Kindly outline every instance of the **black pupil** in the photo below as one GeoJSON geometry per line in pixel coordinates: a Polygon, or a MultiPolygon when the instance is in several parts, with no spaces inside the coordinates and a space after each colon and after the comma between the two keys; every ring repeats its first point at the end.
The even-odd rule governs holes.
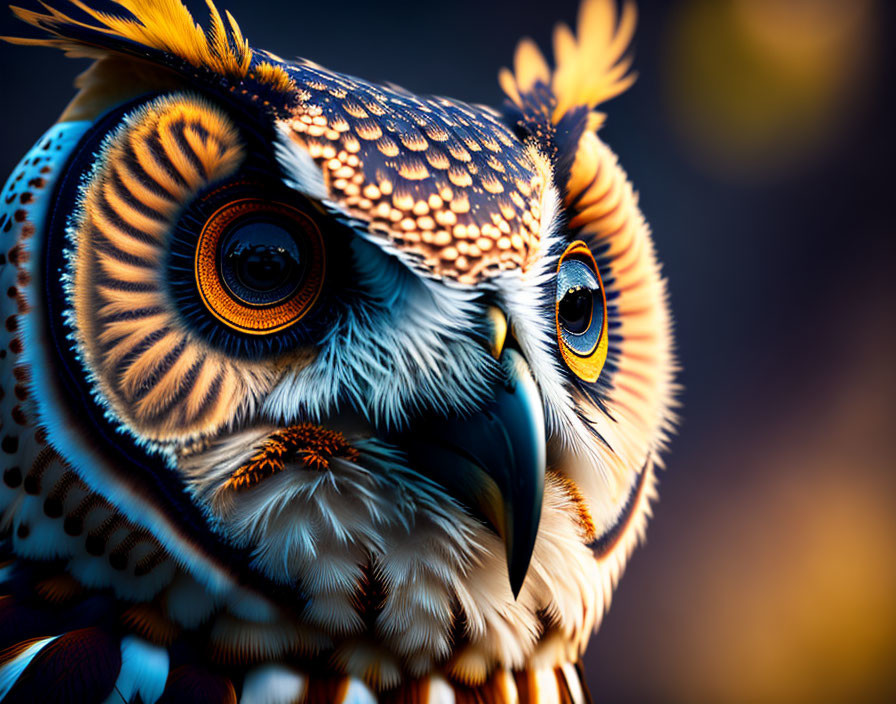
{"type": "Polygon", "coordinates": [[[239,299],[251,305],[270,305],[282,300],[294,292],[299,285],[302,271],[302,255],[295,236],[280,223],[264,220],[238,223],[224,236],[221,247],[221,275],[229,290],[239,299]]]}
{"type": "Polygon", "coordinates": [[[251,289],[261,292],[271,291],[281,286],[293,268],[295,263],[289,252],[282,248],[269,245],[250,245],[234,250],[230,256],[236,259],[235,264],[237,275],[242,283],[251,289]]]}
{"type": "Polygon", "coordinates": [[[582,334],[587,330],[591,321],[594,295],[592,291],[585,287],[576,287],[568,290],[560,301],[558,312],[561,322],[566,330],[574,334],[582,334]]]}

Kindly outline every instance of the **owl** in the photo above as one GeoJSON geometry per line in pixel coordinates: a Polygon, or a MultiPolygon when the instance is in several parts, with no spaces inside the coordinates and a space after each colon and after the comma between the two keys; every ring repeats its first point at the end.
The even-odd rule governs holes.
{"type": "Polygon", "coordinates": [[[9,42],[57,48],[92,61],[67,108],[14,169],[2,194],[0,405],[2,566],[0,577],[0,696],[3,702],[416,703],[588,702],[580,660],[650,515],[660,454],[674,425],[675,364],[665,283],[638,199],[612,151],[596,135],[605,118],[596,108],[632,84],[628,51],[636,20],[632,4],[584,0],[575,33],[562,24],[555,30],[553,69],[529,39],[498,78],[507,100],[498,110],[365,81],[304,60],[288,61],[248,43],[234,18],[211,4],[205,29],[178,0],[116,0],[101,10],[84,0],[14,11],[37,35],[9,42]]]}

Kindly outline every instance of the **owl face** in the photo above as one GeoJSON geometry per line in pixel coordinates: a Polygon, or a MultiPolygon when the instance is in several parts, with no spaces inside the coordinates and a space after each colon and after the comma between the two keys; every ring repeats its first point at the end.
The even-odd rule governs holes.
{"type": "MultiPolygon", "coordinates": [[[[487,661],[520,662],[552,628],[582,649],[646,520],[657,453],[670,424],[672,362],[665,294],[646,226],[615,158],[593,133],[594,113],[562,104],[563,84],[546,108],[536,99],[546,80],[521,57],[515,77],[502,79],[509,100],[503,113],[442,98],[423,98],[250,48],[214,11],[208,37],[191,24],[162,30],[157,10],[123,2],[144,28],[91,12],[99,28],[75,39],[65,15],[26,15],[59,43],[97,58],[73,104],[23,162],[22,173],[36,180],[21,223],[15,298],[22,351],[17,363],[29,372],[29,418],[62,464],[129,522],[152,534],[166,554],[213,591],[223,584],[250,584],[267,599],[301,604],[297,620],[321,641],[361,633],[357,594],[375,573],[384,593],[381,624],[396,653],[433,662],[445,657],[458,617],[466,618],[470,645],[488,651],[487,661]],[[512,630],[518,645],[489,645],[500,628],[512,630]],[[409,636],[397,623],[427,623],[409,636]]],[[[16,173],[7,192],[18,195],[16,173]]]]}

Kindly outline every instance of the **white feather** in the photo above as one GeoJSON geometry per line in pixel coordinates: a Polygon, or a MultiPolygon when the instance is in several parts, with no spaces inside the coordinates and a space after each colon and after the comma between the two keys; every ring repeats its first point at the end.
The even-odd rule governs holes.
{"type": "Polygon", "coordinates": [[[362,414],[372,423],[382,427],[400,427],[422,411],[468,413],[482,403],[499,370],[482,342],[470,333],[483,324],[485,308],[475,290],[449,286],[417,277],[398,261],[360,238],[352,242],[359,294],[349,306],[338,310],[328,333],[319,343],[318,354],[311,364],[288,372],[267,398],[263,410],[273,423],[290,423],[301,419],[317,422],[350,409],[362,414]]]}
{"type": "Polygon", "coordinates": [[[282,171],[284,183],[296,191],[316,200],[323,201],[329,197],[322,171],[312,158],[306,149],[300,146],[290,137],[292,130],[283,123],[278,122],[276,140],[274,147],[275,156],[282,171]]]}
{"type": "Polygon", "coordinates": [[[456,700],[453,687],[442,677],[438,675],[433,675],[429,677],[428,683],[427,700],[425,704],[455,704],[456,700]]]}
{"type": "Polygon", "coordinates": [[[307,686],[307,676],[280,665],[267,665],[253,670],[246,675],[243,686],[240,704],[292,704],[302,700],[307,686]]]}

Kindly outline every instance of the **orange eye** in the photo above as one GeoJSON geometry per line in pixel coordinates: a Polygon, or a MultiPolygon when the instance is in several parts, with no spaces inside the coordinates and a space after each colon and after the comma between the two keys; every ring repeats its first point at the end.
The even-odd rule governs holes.
{"type": "Polygon", "coordinates": [[[325,250],[320,230],[308,216],[288,204],[256,198],[243,198],[222,206],[209,217],[200,233],[195,256],[195,272],[197,288],[205,305],[214,316],[231,328],[251,335],[263,335],[283,330],[301,319],[314,305],[322,288],[325,268],[325,250]]]}
{"type": "Polygon", "coordinates": [[[608,348],[606,296],[598,268],[589,248],[583,241],[576,241],[569,245],[560,259],[557,270],[555,311],[558,340],[562,357],[570,369],[581,379],[588,382],[596,382],[607,358],[608,348]]]}

